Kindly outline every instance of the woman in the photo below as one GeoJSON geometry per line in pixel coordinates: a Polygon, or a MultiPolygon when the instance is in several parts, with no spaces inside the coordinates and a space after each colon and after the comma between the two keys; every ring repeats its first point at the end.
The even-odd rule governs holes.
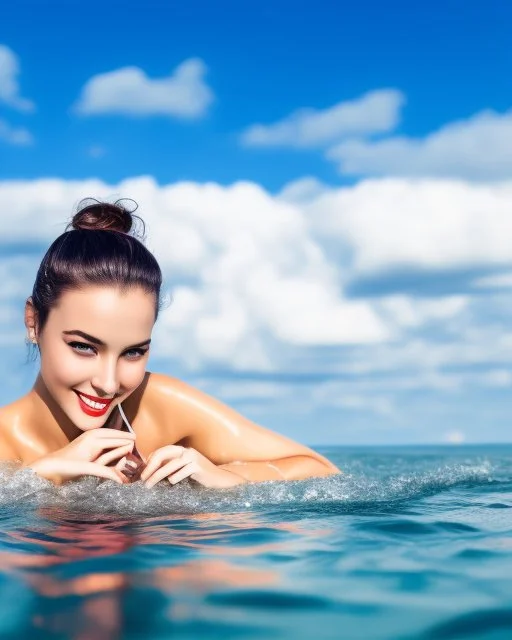
{"type": "Polygon", "coordinates": [[[54,241],[41,262],[31,296],[25,304],[25,319],[29,340],[38,347],[42,366],[31,392],[0,410],[0,460],[16,460],[57,484],[86,474],[125,483],[140,478],[149,487],[166,478],[172,485],[188,477],[207,487],[228,487],[251,481],[295,479],[338,473],[334,465],[308,448],[254,424],[226,406],[177,379],[146,371],[152,329],[158,315],[162,277],[156,258],[130,233],[134,216],[120,205],[94,202],[77,211],[68,230],[54,241]]]}

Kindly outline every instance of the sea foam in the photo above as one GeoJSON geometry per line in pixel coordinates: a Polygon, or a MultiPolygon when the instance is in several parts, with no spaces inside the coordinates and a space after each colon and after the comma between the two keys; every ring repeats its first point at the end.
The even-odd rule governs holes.
{"type": "Polygon", "coordinates": [[[172,486],[164,481],[149,490],[140,481],[129,485],[119,485],[111,481],[85,477],[58,487],[40,477],[31,470],[19,468],[11,464],[0,465],[0,506],[55,506],[87,513],[133,515],[185,514],[253,510],[263,508],[321,507],[338,511],[349,511],[365,505],[383,505],[413,498],[419,498],[438,493],[457,485],[488,483],[492,481],[492,467],[485,462],[479,464],[450,464],[420,471],[412,471],[382,478],[371,477],[362,472],[344,473],[334,476],[297,481],[273,481],[243,485],[230,489],[208,489],[188,480],[172,486]]]}

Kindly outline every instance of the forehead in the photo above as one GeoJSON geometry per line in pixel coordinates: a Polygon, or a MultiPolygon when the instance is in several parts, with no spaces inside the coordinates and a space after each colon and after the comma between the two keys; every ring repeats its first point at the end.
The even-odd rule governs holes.
{"type": "Polygon", "coordinates": [[[68,330],[79,329],[101,339],[121,333],[144,333],[140,340],[148,338],[155,319],[155,296],[139,287],[133,287],[125,289],[114,287],[91,286],[63,292],[55,306],[51,309],[47,321],[60,330],[68,330]]]}

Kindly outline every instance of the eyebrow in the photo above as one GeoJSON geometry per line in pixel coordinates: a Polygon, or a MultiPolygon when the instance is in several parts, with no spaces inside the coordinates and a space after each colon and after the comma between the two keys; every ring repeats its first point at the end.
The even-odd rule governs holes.
{"type": "MultiPolygon", "coordinates": [[[[63,331],[63,334],[68,335],[76,335],[81,337],[96,345],[101,346],[105,346],[105,342],[80,330],[70,330],[68,331],[63,331]]],[[[137,348],[149,345],[151,342],[151,338],[142,342],[126,347],[126,349],[130,349],[137,348]]]]}

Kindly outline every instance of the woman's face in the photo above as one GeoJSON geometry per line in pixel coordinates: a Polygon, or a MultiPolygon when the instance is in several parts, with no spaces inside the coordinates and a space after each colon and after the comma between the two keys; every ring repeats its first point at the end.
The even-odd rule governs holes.
{"type": "Polygon", "coordinates": [[[74,425],[83,432],[102,426],[116,405],[129,396],[143,381],[147,363],[150,338],[155,319],[155,297],[138,287],[122,290],[115,287],[91,286],[63,293],[55,307],[51,309],[46,323],[38,338],[41,360],[40,374],[48,392],[74,425]]]}

